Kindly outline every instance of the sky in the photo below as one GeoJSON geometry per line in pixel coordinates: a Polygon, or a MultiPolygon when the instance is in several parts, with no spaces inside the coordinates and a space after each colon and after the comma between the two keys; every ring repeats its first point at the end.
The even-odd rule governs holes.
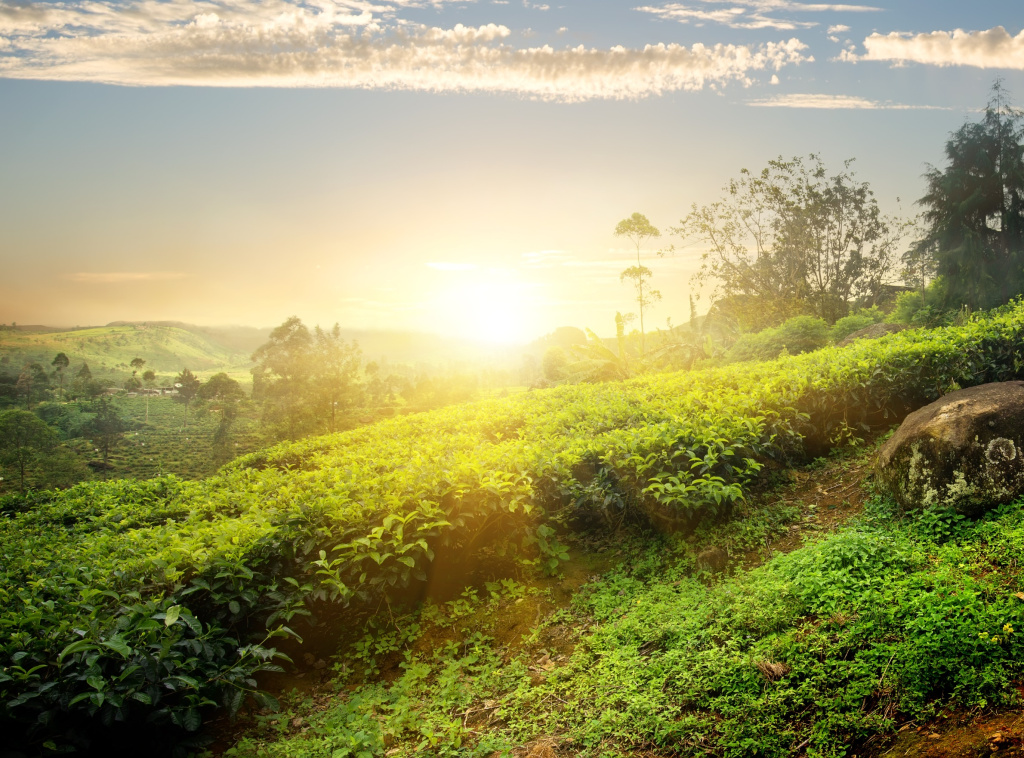
{"type": "Polygon", "coordinates": [[[869,182],[884,212],[913,216],[928,165],[942,166],[947,136],[982,110],[998,77],[1017,104],[1024,105],[1024,21],[1017,2],[896,1],[840,4],[768,0],[570,0],[566,2],[523,0],[47,0],[0,2],[0,323],[74,326],[136,319],[273,326],[296,314],[307,323],[358,329],[408,329],[499,341],[529,340],[565,324],[613,333],[615,311],[636,311],[631,289],[618,275],[636,256],[627,241],[612,234],[618,221],[640,211],[663,233],[640,251],[663,301],[646,314],[648,326],[685,322],[694,290],[691,278],[700,265],[701,245],[671,233],[694,204],[713,203],[741,169],[760,170],[771,158],[817,154],[836,171],[850,157],[858,180],[869,182]]]}

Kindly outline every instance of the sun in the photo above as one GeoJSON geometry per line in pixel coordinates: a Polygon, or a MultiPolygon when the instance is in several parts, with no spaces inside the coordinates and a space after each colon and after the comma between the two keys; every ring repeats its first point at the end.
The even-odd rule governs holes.
{"type": "Polygon", "coordinates": [[[536,334],[535,311],[526,285],[503,272],[474,272],[444,290],[436,301],[439,319],[446,333],[475,341],[498,344],[511,344],[528,342],[536,334]]]}

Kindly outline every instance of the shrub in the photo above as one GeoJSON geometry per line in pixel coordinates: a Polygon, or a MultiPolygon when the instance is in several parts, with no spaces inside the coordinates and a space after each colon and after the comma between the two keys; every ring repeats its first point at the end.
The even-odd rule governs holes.
{"type": "Polygon", "coordinates": [[[829,327],[823,319],[811,316],[804,315],[791,318],[778,327],[770,328],[757,333],[743,335],[733,346],[727,356],[728,361],[769,360],[777,357],[784,351],[789,354],[809,352],[825,346],[829,340],[829,327]]]}

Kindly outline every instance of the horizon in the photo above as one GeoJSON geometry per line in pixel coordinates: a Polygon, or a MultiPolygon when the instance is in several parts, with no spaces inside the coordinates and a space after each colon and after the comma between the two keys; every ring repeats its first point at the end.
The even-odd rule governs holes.
{"type": "Polygon", "coordinates": [[[338,323],[348,330],[413,331],[497,344],[525,343],[569,324],[608,335],[616,312],[635,312],[636,302],[618,274],[637,259],[629,242],[612,234],[617,222],[640,211],[663,233],[643,246],[642,258],[664,298],[647,317],[649,327],[688,321],[691,294],[705,312],[709,296],[690,283],[704,249],[671,233],[692,206],[713,203],[743,167],[756,172],[774,158],[820,153],[832,172],[850,157],[858,180],[869,182],[884,213],[912,216],[927,165],[942,166],[947,135],[984,108],[996,78],[1024,105],[1024,35],[1009,2],[931,5],[923,15],[893,3],[826,5],[773,0],[700,0],[655,4],[380,1],[336,0],[312,7],[287,0],[186,0],[173,6],[142,0],[62,4],[0,5],[0,97],[8,106],[0,120],[0,244],[6,273],[0,285],[0,322],[52,323],[173,320],[196,324],[278,324],[294,313],[309,325],[338,323]]]}

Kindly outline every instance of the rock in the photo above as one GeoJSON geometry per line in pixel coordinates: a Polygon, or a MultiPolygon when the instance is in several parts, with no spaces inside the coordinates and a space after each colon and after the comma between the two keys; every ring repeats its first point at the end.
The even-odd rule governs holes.
{"type": "Polygon", "coordinates": [[[698,554],[696,558],[696,565],[699,570],[707,570],[713,573],[718,573],[726,568],[728,561],[728,554],[721,548],[716,546],[707,549],[698,554]]]}
{"type": "Polygon", "coordinates": [[[884,323],[873,324],[851,333],[835,345],[838,347],[844,347],[859,339],[870,339],[877,338],[904,330],[908,327],[902,324],[884,323]]]}
{"type": "Polygon", "coordinates": [[[948,506],[965,515],[977,515],[1000,504],[1012,501],[1024,493],[1024,381],[1012,381],[983,385],[951,393],[909,415],[894,435],[880,449],[875,473],[881,485],[890,492],[903,509],[910,510],[936,506],[948,506]]]}

